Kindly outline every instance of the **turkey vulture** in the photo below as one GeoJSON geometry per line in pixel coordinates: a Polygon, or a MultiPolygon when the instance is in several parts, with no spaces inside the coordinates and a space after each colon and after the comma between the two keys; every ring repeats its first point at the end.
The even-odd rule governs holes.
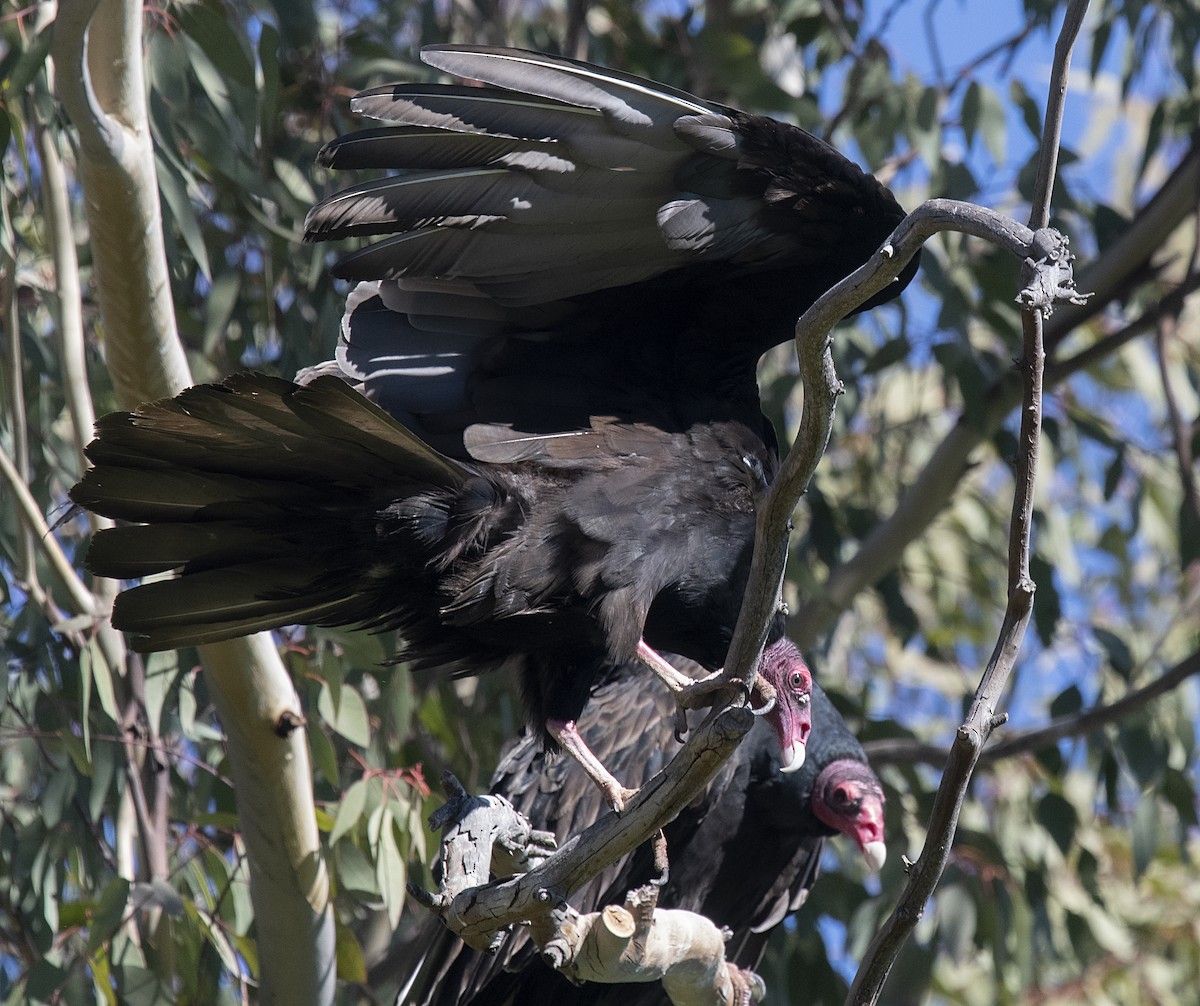
{"type": "MultiPolygon", "coordinates": [[[[396,124],[335,139],[321,157],[331,167],[390,167],[396,173],[337,194],[312,209],[307,238],[383,237],[342,259],[334,272],[357,283],[348,298],[336,368],[396,421],[328,378],[304,387],[246,375],[103,420],[88,456],[98,465],[71,494],[76,502],[99,513],[150,525],[100,532],[88,555],[94,573],[125,578],[179,568],[182,578],[137,587],[119,598],[113,617],[143,649],[214,640],[291,622],[399,627],[417,664],[477,672],[504,665],[519,666],[526,709],[545,737],[588,762],[574,724],[601,666],[637,657],[679,689],[686,685],[654,651],[679,652],[714,670],[723,664],[745,585],[754,535],[754,502],[776,471],[775,436],[759,405],[755,366],[762,351],[791,337],[794,320],[821,292],[868,259],[904,215],[889,191],[823,142],[796,127],[714,104],[624,73],[519,50],[435,46],[422,51],[428,63],[498,87],[411,84],[363,92],[353,107],[396,124]]],[[[799,768],[807,724],[808,670],[775,618],[761,666],[786,767],[799,768]]],[[[591,759],[592,772],[616,805],[624,790],[591,759]]]]}
{"type": "MultiPolygon", "coordinates": [[[[827,144],[798,127],[701,99],[680,90],[586,63],[518,49],[442,45],[423,48],[422,59],[445,72],[491,85],[399,84],[363,91],[352,100],[353,111],[388,124],[342,136],[324,147],[318,160],[334,169],[391,169],[391,174],[337,192],[313,208],[306,223],[306,239],[378,238],[339,261],[333,272],[352,282],[335,369],[446,455],[500,463],[531,461],[550,466],[608,451],[604,426],[693,435],[699,426],[739,424],[738,448],[723,463],[749,466],[765,485],[774,469],[775,433],[762,413],[756,379],[757,360],[766,349],[792,339],[795,321],[825,290],[871,258],[905,215],[890,191],[827,144]]],[[[649,614],[646,634],[662,637],[664,619],[679,631],[663,647],[720,667],[739,603],[715,626],[687,591],[659,601],[649,614]],[[719,629],[720,645],[701,657],[691,636],[719,629]]],[[[708,506],[701,483],[712,475],[694,467],[674,473],[694,482],[695,513],[708,506]]],[[[917,270],[915,258],[894,284],[862,307],[895,297],[917,270]]],[[[728,553],[749,556],[753,521],[738,525],[746,540],[725,544],[728,553]]],[[[651,653],[642,654],[671,683],[671,671],[651,653]]],[[[713,551],[695,536],[680,547],[713,551]]]]}
{"type": "MultiPolygon", "coordinates": [[[[883,791],[862,750],[823,691],[815,685],[812,700],[813,731],[803,769],[781,775],[777,750],[766,730],[756,726],[693,804],[665,828],[671,868],[658,905],[695,911],[732,930],[728,959],[751,970],[758,964],[768,931],[803,903],[817,875],[824,837],[841,833],[855,841],[873,870],[883,864],[883,791]]],[[[414,994],[403,1001],[428,1006],[544,1006],[568,1000],[565,979],[545,966],[523,930],[509,934],[495,956],[471,951],[436,920],[429,919],[415,947],[406,948],[414,994]]],[[[669,692],[655,681],[635,685],[640,671],[631,664],[612,669],[593,695],[579,724],[584,737],[609,766],[632,781],[646,781],[672,758],[678,746],[666,724],[673,703],[669,692]]],[[[492,791],[506,796],[538,828],[553,831],[560,841],[590,826],[604,810],[596,790],[569,761],[545,757],[528,735],[510,747],[493,776],[492,791]]],[[[652,852],[645,846],[607,869],[568,900],[582,913],[623,900],[627,891],[655,877],[652,852]]],[[[626,1006],[665,1002],[660,984],[632,986],[585,985],[569,992],[569,1002],[626,1006]]]]}
{"type": "MultiPolygon", "coordinates": [[[[722,661],[745,582],[753,529],[753,498],[773,459],[735,423],[705,424],[679,434],[614,423],[596,428],[605,450],[556,464],[467,462],[443,457],[341,380],[325,376],[304,387],[273,377],[243,374],[100,420],[87,454],[94,465],[70,493],[76,503],[104,516],[140,522],[97,532],[85,559],[90,570],[122,580],[178,569],[180,577],[141,584],[118,595],[112,621],[142,651],[210,642],[293,623],[399,628],[413,664],[471,674],[502,667],[518,668],[527,715],[549,745],[561,744],[584,763],[616,807],[628,794],[580,744],[574,724],[605,661],[635,659],[647,646],[677,645],[712,668],[722,661]]],[[[765,711],[789,768],[800,768],[809,727],[811,676],[797,649],[783,636],[781,615],[759,667],[777,700],[765,711]]]]}

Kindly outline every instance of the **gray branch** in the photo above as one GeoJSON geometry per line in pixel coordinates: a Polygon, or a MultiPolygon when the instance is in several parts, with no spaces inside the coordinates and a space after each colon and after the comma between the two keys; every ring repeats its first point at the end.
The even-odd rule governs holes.
{"type": "MultiPolygon", "coordinates": [[[[984,744],[1004,718],[996,715],[997,705],[1016,661],[1032,612],[1035,587],[1030,575],[1030,540],[1040,441],[1042,381],[1045,360],[1042,323],[1044,307],[1036,306],[1024,310],[1024,355],[1021,365],[1024,381],[1020,439],[1009,546],[1009,600],[998,639],[967,716],[956,737],[936,796],[923,850],[913,868],[897,906],[869,946],[847,998],[847,1004],[876,1004],[899,952],[920,919],[946,865],[971,774],[984,744]]],[[[1045,226],[1059,148],[1064,94],[1072,49],[1087,8],[1087,0],[1071,0],[1057,44],[1030,224],[1040,229],[1045,226]]],[[[1023,279],[1027,292],[1037,280],[1038,260],[1027,258],[1023,279]]]]}
{"type": "Polygon", "coordinates": [[[797,438],[773,483],[758,503],[755,547],[748,588],[726,662],[725,677],[753,683],[753,670],[761,653],[768,624],[776,608],[778,592],[786,564],[789,523],[796,504],[805,491],[829,441],[836,401],[843,388],[834,371],[831,350],[832,328],[856,308],[894,281],[926,240],[937,232],[952,230],[983,238],[1026,261],[1029,274],[1021,297],[1033,303],[1076,302],[1079,298],[1072,281],[1065,237],[1050,229],[1035,231],[992,210],[955,200],[929,199],[905,218],[873,258],[822,296],[799,320],[796,331],[796,347],[804,396],[797,438]]]}
{"type": "MultiPolygon", "coordinates": [[[[589,980],[647,981],[661,978],[670,992],[667,972],[684,960],[714,962],[710,930],[716,929],[699,915],[651,909],[653,925],[664,933],[677,926],[691,935],[670,954],[655,940],[641,941],[637,950],[626,946],[635,931],[631,927],[623,938],[625,923],[613,919],[617,938],[625,940],[614,951],[613,930],[601,939],[607,949],[597,957],[594,943],[583,939],[604,913],[581,917],[566,905],[566,897],[606,867],[642,844],[693,800],[753,724],[753,713],[741,706],[724,710],[698,728],[665,770],[646,783],[620,814],[611,813],[553,853],[549,834],[531,828],[506,800],[496,797],[471,797],[452,779],[448,805],[436,813],[430,825],[444,826],[441,891],[432,894],[410,884],[409,892],[474,949],[487,949],[505,927],[524,922],[530,925],[535,942],[547,952],[554,966],[589,980]],[[519,866],[522,861],[536,864],[529,872],[487,883],[489,874],[519,866]]],[[[725,968],[723,950],[708,980],[687,988],[676,1002],[700,1004],[718,1001],[719,989],[744,979],[725,968]]]]}
{"type": "MultiPolygon", "coordinates": [[[[446,838],[454,843],[446,861],[453,871],[444,876],[442,890],[435,894],[410,886],[409,893],[437,913],[448,928],[477,950],[490,946],[496,932],[517,922],[542,920],[592,877],[642,844],[690,803],[737,746],[755,719],[749,708],[727,708],[697,730],[666,768],[642,787],[620,815],[609,813],[526,874],[485,884],[497,837],[521,835],[521,827],[511,821],[512,808],[493,797],[475,798],[458,791],[446,819],[467,812],[468,825],[454,825],[446,838]],[[476,849],[468,850],[467,833],[475,836],[476,849]],[[486,852],[477,846],[482,841],[488,844],[486,852]]],[[[545,849],[545,843],[534,834],[535,860],[545,849]]]]}
{"type": "MultiPolygon", "coordinates": [[[[1043,726],[1010,733],[986,747],[979,757],[979,763],[991,763],[1046,748],[1063,739],[1085,735],[1118,721],[1179,686],[1185,680],[1200,673],[1200,650],[1193,653],[1151,682],[1128,693],[1115,701],[1081,712],[1058,717],[1043,726]]],[[[903,738],[891,738],[866,742],[863,747],[873,764],[909,764],[918,762],[935,766],[944,764],[949,754],[944,746],[903,738]]]]}

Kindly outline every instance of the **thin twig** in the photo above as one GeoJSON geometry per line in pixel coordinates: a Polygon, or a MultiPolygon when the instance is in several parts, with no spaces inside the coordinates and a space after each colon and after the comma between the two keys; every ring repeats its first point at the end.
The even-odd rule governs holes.
{"type": "Polygon", "coordinates": [[[942,0],[929,0],[922,14],[922,21],[925,31],[927,44],[938,85],[944,92],[946,88],[946,77],[945,66],[941,56],[940,47],[938,43],[938,28],[935,22],[936,10],[942,0]]]}
{"type": "Polygon", "coordinates": [[[985,64],[998,55],[1007,53],[1010,60],[1020,46],[1038,26],[1037,18],[1029,18],[1023,26],[1008,37],[996,42],[958,69],[953,80],[947,89],[951,92],[967,80],[973,79],[976,72],[985,64]]]}
{"type": "MultiPolygon", "coordinates": [[[[959,728],[936,796],[923,851],[910,872],[908,882],[896,908],[870,944],[848,995],[847,1004],[875,1004],[902,946],[921,917],[946,864],[970,776],[983,745],[1002,719],[995,712],[1012,670],[1032,614],[1035,586],[1029,574],[1030,538],[1040,439],[1042,380],[1044,365],[1042,311],[1035,307],[1024,311],[1024,392],[1009,554],[1009,600],[997,643],[963,725],[959,728]]],[[[1030,223],[1039,231],[1046,226],[1061,134],[1062,108],[1072,49],[1087,8],[1087,0],[1071,0],[1056,49],[1030,223]]],[[[1035,265],[1027,261],[1024,278],[1027,284],[1035,265]]]]}
{"type": "MultiPolygon", "coordinates": [[[[1128,693],[1115,701],[1081,712],[1057,717],[1043,726],[1009,733],[1002,739],[988,745],[979,757],[979,764],[991,763],[1047,748],[1061,740],[1092,733],[1104,726],[1119,721],[1161,696],[1173,690],[1189,678],[1200,673],[1200,650],[1193,653],[1151,682],[1128,693]]],[[[865,742],[863,747],[872,763],[877,765],[922,763],[937,766],[944,764],[950,752],[944,746],[905,738],[890,738],[865,742]]]]}
{"type": "Polygon", "coordinates": [[[18,513],[48,562],[62,580],[76,613],[91,615],[97,614],[94,598],[80,579],[48,527],[35,500],[10,457],[0,447],[0,477],[10,490],[17,505],[18,513]]]}
{"type": "MultiPolygon", "coordinates": [[[[232,780],[207,761],[199,757],[187,753],[185,749],[159,741],[151,741],[145,738],[137,738],[132,742],[150,751],[180,764],[185,764],[209,775],[226,786],[232,788],[232,780]]],[[[7,743],[30,739],[37,740],[44,739],[62,743],[65,731],[39,729],[31,725],[21,729],[0,728],[0,748],[7,743]]],[[[92,742],[123,745],[129,742],[129,738],[114,734],[90,732],[89,737],[92,742]]]]}
{"type": "Polygon", "coordinates": [[[861,56],[861,50],[850,33],[844,15],[842,5],[834,3],[830,0],[819,0],[820,7],[827,23],[845,52],[857,58],[861,56]]]}
{"type": "Polygon", "coordinates": [[[125,736],[126,774],[133,794],[144,858],[143,867],[151,880],[165,879],[169,876],[168,817],[168,802],[170,774],[164,761],[157,758],[156,749],[159,745],[157,725],[149,720],[145,691],[145,664],[140,654],[128,661],[128,697],[119,724],[125,736]],[[152,791],[152,802],[148,797],[147,789],[152,791]],[[141,743],[148,738],[149,743],[141,743]]]}

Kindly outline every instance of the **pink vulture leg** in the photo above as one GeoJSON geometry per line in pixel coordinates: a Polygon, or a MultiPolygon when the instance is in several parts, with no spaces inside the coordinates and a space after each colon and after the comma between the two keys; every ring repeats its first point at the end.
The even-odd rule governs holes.
{"type": "Polygon", "coordinates": [[[637,659],[651,669],[672,692],[682,709],[695,708],[712,701],[712,697],[717,690],[739,687],[740,681],[728,681],[721,671],[713,672],[702,678],[693,678],[675,668],[643,640],[639,640],[636,650],[637,659]]]}
{"type": "Polygon", "coordinates": [[[578,731],[575,721],[546,720],[546,730],[580,766],[583,771],[600,789],[612,809],[618,813],[622,812],[626,801],[632,798],[638,791],[621,785],[589,748],[578,731]]]}
{"type": "Polygon", "coordinates": [[[670,664],[642,639],[639,639],[636,650],[637,659],[651,669],[673,693],[677,694],[694,683],[693,679],[670,664]]]}

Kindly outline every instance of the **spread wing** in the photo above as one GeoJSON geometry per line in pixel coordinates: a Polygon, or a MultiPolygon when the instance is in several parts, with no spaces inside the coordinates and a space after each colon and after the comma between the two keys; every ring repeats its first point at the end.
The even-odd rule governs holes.
{"type": "Polygon", "coordinates": [[[500,452],[511,437],[527,459],[554,434],[588,429],[598,415],[681,429],[697,421],[736,419],[761,429],[754,367],[763,350],[791,338],[795,319],[828,287],[868,259],[904,216],[890,192],[827,144],[798,127],[731,109],[643,79],[562,58],[509,49],[431,46],[421,52],[428,64],[492,86],[405,84],[364,91],[351,104],[362,115],[390,124],[333,140],[321,157],[332,168],[390,168],[393,173],[337,193],[314,208],[306,226],[311,241],[363,236],[375,240],[341,260],[334,272],[356,283],[344,321],[338,362],[373,397],[449,454],[500,452]],[[479,425],[487,429],[464,446],[463,432],[479,425]]]}

